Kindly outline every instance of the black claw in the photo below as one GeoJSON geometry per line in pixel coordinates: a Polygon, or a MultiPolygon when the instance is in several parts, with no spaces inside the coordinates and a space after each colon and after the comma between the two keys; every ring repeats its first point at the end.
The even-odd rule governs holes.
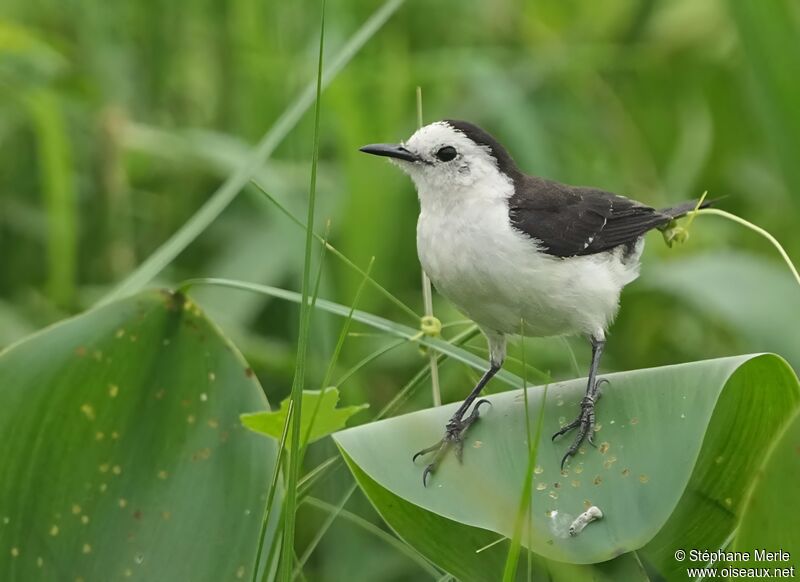
{"type": "Polygon", "coordinates": [[[414,454],[412,458],[412,463],[415,462],[417,458],[424,455],[439,449],[443,446],[445,440],[441,440],[437,443],[429,447],[423,449],[414,454]]]}
{"type": "Polygon", "coordinates": [[[433,464],[429,464],[424,470],[422,479],[423,481],[423,486],[427,488],[427,478],[429,474],[433,473],[435,467],[433,464]]]}
{"type": "Polygon", "coordinates": [[[480,399],[475,403],[471,414],[477,414],[481,405],[484,404],[488,404],[492,407],[492,403],[487,399],[480,399]]]}
{"type": "Polygon", "coordinates": [[[482,404],[486,403],[491,404],[489,400],[483,399],[476,402],[468,416],[464,418],[454,417],[450,419],[446,425],[444,438],[434,445],[419,451],[411,457],[414,463],[419,457],[435,451],[435,455],[431,463],[426,466],[423,473],[423,485],[427,488],[427,479],[429,475],[435,472],[439,462],[445,455],[448,449],[454,446],[457,459],[462,462],[463,458],[464,436],[467,430],[479,417],[479,409],[482,404]]]}
{"type": "Polygon", "coordinates": [[[558,437],[563,435],[572,430],[580,425],[580,416],[579,418],[567,425],[566,425],[553,434],[550,441],[554,441],[558,437]]]}

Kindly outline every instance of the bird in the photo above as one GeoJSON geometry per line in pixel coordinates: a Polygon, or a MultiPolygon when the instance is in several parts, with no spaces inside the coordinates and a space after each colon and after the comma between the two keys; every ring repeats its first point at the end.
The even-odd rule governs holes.
{"type": "Polygon", "coordinates": [[[592,350],[586,389],[577,418],[552,435],[553,440],[577,429],[574,439],[561,459],[561,470],[585,440],[594,445],[595,409],[604,380],[597,377],[609,327],[618,312],[621,290],[638,277],[646,232],[671,227],[675,220],[711,202],[690,201],[659,209],[598,188],[573,186],[522,172],[504,146],[482,128],[467,121],[447,119],[421,127],[407,140],[398,144],[377,143],[361,147],[360,152],[388,158],[412,179],[421,205],[415,237],[420,264],[438,291],[479,326],[488,343],[489,367],[447,423],[441,441],[416,453],[413,458],[435,453],[423,473],[423,486],[451,446],[461,462],[466,431],[479,417],[481,405],[489,401],[478,398],[486,385],[504,364],[509,336],[539,337],[577,335],[587,338],[592,350]]]}

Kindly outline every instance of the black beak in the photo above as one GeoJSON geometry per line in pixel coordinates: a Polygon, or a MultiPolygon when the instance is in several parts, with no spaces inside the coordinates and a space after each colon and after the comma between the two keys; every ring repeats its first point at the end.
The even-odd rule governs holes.
{"type": "Polygon", "coordinates": [[[401,145],[389,144],[372,144],[361,147],[360,151],[369,154],[394,158],[401,160],[412,162],[420,161],[420,158],[415,154],[409,151],[401,145]]]}

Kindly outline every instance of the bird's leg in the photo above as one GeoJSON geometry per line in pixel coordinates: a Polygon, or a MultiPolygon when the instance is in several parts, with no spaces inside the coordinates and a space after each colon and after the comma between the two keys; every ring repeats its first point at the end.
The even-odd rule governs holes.
{"type": "Polygon", "coordinates": [[[598,386],[606,380],[597,380],[597,373],[600,359],[606,341],[592,336],[590,339],[592,347],[592,358],[587,386],[585,395],[581,402],[581,411],[576,420],[563,427],[553,435],[552,440],[570,431],[577,428],[578,432],[575,439],[562,459],[561,464],[562,471],[567,459],[575,454],[585,439],[594,446],[595,406],[599,396],[598,386]]]}
{"type": "Polygon", "coordinates": [[[502,366],[492,363],[490,369],[485,372],[475,387],[449,420],[445,427],[445,435],[439,442],[416,453],[413,457],[414,461],[419,457],[435,451],[435,455],[423,472],[423,485],[426,486],[427,476],[435,471],[440,461],[451,447],[456,446],[456,457],[461,461],[463,456],[463,446],[464,436],[469,427],[479,418],[479,409],[482,404],[490,402],[484,398],[476,402],[468,414],[469,409],[487,383],[497,372],[502,366]]]}

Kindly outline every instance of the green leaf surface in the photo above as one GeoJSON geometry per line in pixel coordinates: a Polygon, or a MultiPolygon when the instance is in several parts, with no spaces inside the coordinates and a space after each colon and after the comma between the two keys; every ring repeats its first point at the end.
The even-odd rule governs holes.
{"type": "Polygon", "coordinates": [[[241,356],[194,304],[177,294],[149,292],[92,311],[47,329],[0,354],[0,456],[3,460],[3,477],[0,481],[0,576],[4,581],[77,580],[219,581],[249,576],[252,567],[264,493],[276,451],[275,443],[245,431],[238,419],[243,411],[267,407],[263,392],[241,356]]]}
{"type": "MultiPolygon", "coordinates": [[[[608,375],[597,411],[596,449],[586,444],[562,474],[558,465],[570,439],[550,443],[550,435],[576,415],[586,385],[583,379],[551,385],[545,408],[545,420],[534,477],[531,536],[523,536],[523,544],[547,559],[580,564],[601,562],[645,546],[660,532],[657,543],[646,546],[646,559],[658,567],[665,567],[668,548],[701,534],[705,544],[721,543],[735,526],[735,511],[753,473],[780,424],[796,409],[800,398],[797,377],[783,360],[773,355],[733,357],[608,375]],[[577,537],[568,536],[569,523],[590,504],[598,506],[604,512],[604,519],[591,524],[577,537]]],[[[526,468],[527,450],[522,392],[512,391],[488,397],[492,404],[468,433],[461,466],[452,454],[445,458],[426,489],[421,483],[422,463],[412,464],[411,455],[441,438],[444,425],[457,405],[448,405],[349,429],[333,435],[352,463],[392,495],[432,513],[469,526],[511,537],[526,468]]],[[[529,388],[530,414],[535,415],[542,403],[542,389],[529,388]]],[[[381,511],[382,500],[371,498],[381,511]]]]}
{"type": "MultiPolygon", "coordinates": [[[[382,517],[397,534],[431,561],[463,582],[494,582],[501,579],[511,541],[485,529],[468,526],[417,506],[390,492],[371,478],[343,452],[344,457],[359,485],[365,492],[382,517]]],[[[551,561],[531,553],[533,579],[557,582],[580,582],[584,581],[613,582],[621,580],[632,582],[648,579],[640,563],[634,554],[630,553],[600,564],[582,565],[551,561]]],[[[517,580],[524,580],[527,576],[527,555],[523,555],[517,570],[517,580]]]]}
{"type": "MultiPolygon", "coordinates": [[[[301,435],[309,434],[308,443],[314,442],[334,432],[344,428],[348,419],[355,414],[369,406],[368,404],[356,405],[338,408],[339,392],[337,388],[333,387],[320,391],[305,390],[302,394],[302,409],[306,411],[301,420],[301,435]],[[317,415],[313,419],[315,410],[317,415]]],[[[288,411],[290,399],[286,398],[281,403],[279,410],[268,412],[250,413],[241,415],[242,424],[250,430],[276,439],[280,439],[288,411]]]]}
{"type": "Polygon", "coordinates": [[[783,433],[776,441],[757,474],[751,491],[743,508],[739,527],[733,549],[747,552],[754,557],[754,550],[783,551],[789,555],[770,560],[738,564],[743,567],[767,567],[800,569],[800,529],[797,525],[797,519],[800,514],[800,496],[797,491],[800,486],[800,412],[790,422],[783,433]]]}

